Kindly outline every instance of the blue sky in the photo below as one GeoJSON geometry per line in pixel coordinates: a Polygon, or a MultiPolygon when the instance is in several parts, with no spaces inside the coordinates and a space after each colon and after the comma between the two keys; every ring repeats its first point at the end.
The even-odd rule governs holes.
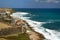
{"type": "Polygon", "coordinates": [[[0,0],[0,8],[6,7],[11,8],[60,8],[60,0],[0,0]]]}

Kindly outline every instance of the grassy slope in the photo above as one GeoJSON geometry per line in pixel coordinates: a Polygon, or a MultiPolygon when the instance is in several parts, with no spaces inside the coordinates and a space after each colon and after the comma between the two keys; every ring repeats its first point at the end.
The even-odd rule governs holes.
{"type": "Polygon", "coordinates": [[[27,34],[20,34],[17,36],[12,36],[1,38],[0,39],[1,40],[30,40],[27,34]]]}

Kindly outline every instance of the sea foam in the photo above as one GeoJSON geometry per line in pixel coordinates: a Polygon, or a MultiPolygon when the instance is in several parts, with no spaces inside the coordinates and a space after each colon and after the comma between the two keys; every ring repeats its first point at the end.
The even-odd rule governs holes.
{"type": "Polygon", "coordinates": [[[10,16],[22,19],[28,22],[31,27],[33,27],[34,30],[39,33],[43,34],[46,39],[49,40],[60,40],[60,32],[56,31],[57,30],[52,30],[44,28],[42,25],[47,23],[51,23],[51,21],[47,22],[39,22],[31,20],[29,19],[32,17],[28,17],[24,16],[29,14],[30,13],[24,12],[18,12],[14,13],[10,16]]]}

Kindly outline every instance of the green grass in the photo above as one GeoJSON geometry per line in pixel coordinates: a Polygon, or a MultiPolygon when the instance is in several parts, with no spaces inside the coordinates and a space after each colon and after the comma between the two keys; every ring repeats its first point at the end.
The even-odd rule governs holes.
{"type": "Polygon", "coordinates": [[[27,34],[19,34],[18,36],[13,36],[7,37],[4,39],[11,40],[30,40],[27,34]]]}
{"type": "Polygon", "coordinates": [[[21,34],[18,36],[18,40],[29,40],[29,38],[27,34],[21,34]]]}

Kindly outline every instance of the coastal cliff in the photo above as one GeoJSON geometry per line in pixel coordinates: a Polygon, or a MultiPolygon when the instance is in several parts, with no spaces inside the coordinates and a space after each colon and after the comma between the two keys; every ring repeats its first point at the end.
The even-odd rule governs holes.
{"type": "Polygon", "coordinates": [[[0,34],[0,38],[4,38],[4,39],[8,40],[8,36],[9,37],[11,37],[7,35],[16,34],[18,35],[16,37],[18,38],[15,39],[12,37],[13,38],[9,40],[20,40],[19,38],[23,38],[21,40],[44,40],[45,38],[43,35],[33,30],[33,28],[31,28],[29,24],[24,20],[20,19],[17,19],[17,21],[15,21],[16,19],[10,16],[11,14],[15,12],[13,9],[7,8],[0,8],[0,20],[1,18],[0,22],[1,23],[5,25],[5,24],[9,26],[5,27],[3,25],[3,28],[2,28],[0,23],[0,29],[1,29],[0,32],[1,36],[0,34]],[[5,37],[6,35],[7,37],[5,37]],[[2,15],[3,15],[3,16],[2,17],[2,15]],[[27,32],[28,31],[30,32],[27,32]],[[26,36],[23,36],[24,35],[26,36]],[[3,36],[4,37],[2,37],[2,36],[3,36]]]}

